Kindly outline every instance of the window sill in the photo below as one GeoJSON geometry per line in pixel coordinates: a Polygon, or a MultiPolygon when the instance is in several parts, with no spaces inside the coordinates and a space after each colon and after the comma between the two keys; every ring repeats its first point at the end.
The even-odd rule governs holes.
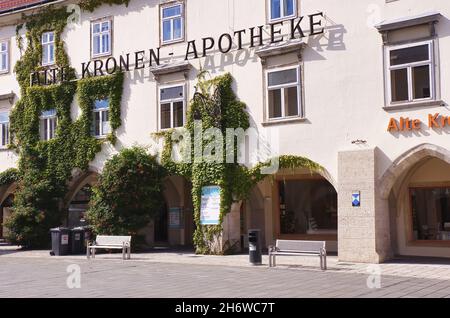
{"type": "Polygon", "coordinates": [[[394,105],[390,105],[382,108],[386,111],[403,110],[426,107],[435,107],[439,106],[441,107],[446,106],[444,102],[441,100],[428,100],[430,101],[411,102],[394,105]]]}
{"type": "Polygon", "coordinates": [[[307,118],[303,117],[297,117],[293,118],[290,118],[273,120],[264,122],[263,121],[262,126],[269,126],[286,124],[290,124],[300,122],[306,122],[307,120],[307,118]]]}
{"type": "Polygon", "coordinates": [[[107,57],[111,57],[112,55],[112,53],[111,52],[107,52],[109,53],[105,53],[96,55],[91,55],[91,61],[98,59],[106,58],[107,57]]]}
{"type": "Polygon", "coordinates": [[[47,64],[41,63],[41,65],[42,67],[47,68],[51,68],[56,66],[56,62],[52,62],[47,64]]]}
{"type": "Polygon", "coordinates": [[[5,71],[0,71],[0,77],[1,75],[5,75],[9,74],[9,70],[3,70],[5,71]]]}
{"type": "Polygon", "coordinates": [[[183,43],[185,42],[185,39],[183,38],[180,39],[168,41],[162,41],[161,39],[161,47],[169,46],[174,44],[183,43]]]}
{"type": "Polygon", "coordinates": [[[415,240],[409,242],[408,246],[415,247],[450,247],[450,240],[415,240]]]}
{"type": "Polygon", "coordinates": [[[269,24],[277,23],[282,22],[289,20],[298,18],[297,14],[292,14],[294,15],[279,17],[281,18],[277,18],[271,19],[273,18],[268,18],[268,20],[267,20],[269,24]]]}

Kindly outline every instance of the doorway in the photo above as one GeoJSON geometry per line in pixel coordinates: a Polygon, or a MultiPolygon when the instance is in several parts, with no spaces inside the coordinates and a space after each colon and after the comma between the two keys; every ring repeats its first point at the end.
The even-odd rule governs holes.
{"type": "Polygon", "coordinates": [[[168,212],[167,205],[165,202],[163,206],[158,213],[155,218],[154,225],[154,241],[157,242],[161,242],[165,243],[168,242],[168,212]]]}

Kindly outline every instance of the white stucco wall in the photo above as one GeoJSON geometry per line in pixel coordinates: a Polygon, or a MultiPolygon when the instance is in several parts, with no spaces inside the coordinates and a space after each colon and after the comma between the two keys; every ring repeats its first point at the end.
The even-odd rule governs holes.
{"type": "MultiPolygon", "coordinates": [[[[420,0],[404,0],[387,3],[383,0],[349,0],[338,3],[334,0],[302,0],[299,9],[301,16],[322,11],[326,14],[326,35],[305,39],[308,44],[303,53],[304,77],[304,108],[307,121],[264,127],[260,124],[264,121],[263,66],[252,49],[223,55],[216,51],[206,59],[191,60],[193,67],[189,75],[188,90],[189,98],[193,96],[196,74],[201,66],[216,75],[229,71],[234,76],[236,93],[241,100],[247,103],[252,122],[259,130],[278,130],[280,138],[280,153],[303,155],[322,164],[337,181],[337,151],[379,147],[385,156],[380,158],[377,175],[381,175],[398,156],[414,146],[426,142],[449,148],[448,130],[436,131],[424,129],[418,133],[391,134],[386,131],[389,118],[401,116],[420,119],[426,122],[428,113],[447,112],[446,108],[421,108],[392,112],[383,111],[384,98],[382,37],[372,25],[381,20],[410,16],[434,10],[444,15],[437,27],[440,60],[439,64],[442,101],[448,101],[450,93],[446,88],[450,80],[448,71],[450,61],[444,57],[450,56],[450,23],[447,18],[450,14],[450,4],[445,0],[424,1],[420,0]],[[357,139],[367,140],[366,145],[355,145],[350,142],[357,139]]],[[[113,55],[117,57],[122,54],[159,47],[159,0],[131,0],[129,7],[104,5],[92,13],[82,12],[81,24],[68,27],[63,36],[72,65],[81,73],[81,63],[90,60],[90,20],[106,16],[114,16],[113,55]]],[[[217,39],[220,34],[262,25],[267,23],[265,0],[187,0],[186,5],[186,40],[196,40],[199,51],[202,37],[211,36],[217,39]]],[[[118,130],[118,147],[127,147],[137,143],[147,145],[151,143],[150,133],[157,131],[157,86],[149,68],[138,72],[132,71],[126,74],[122,107],[123,126],[118,130]]],[[[170,62],[183,61],[186,47],[185,42],[161,47],[161,59],[166,62],[169,53],[174,52],[170,62]]],[[[0,94],[14,91],[19,95],[19,89],[12,72],[8,75],[0,75],[0,94]]],[[[92,165],[100,170],[104,161],[109,155],[117,150],[110,146],[105,146],[92,165]]],[[[6,151],[0,151],[0,171],[14,165],[14,157],[6,151]]],[[[11,44],[15,44],[15,26],[0,26],[0,38],[11,38],[11,44]]],[[[19,54],[17,47],[12,45],[12,66],[18,60],[19,54]]],[[[76,102],[72,114],[77,115],[76,102]]],[[[307,30],[307,17],[303,24],[307,30]]],[[[249,41],[245,37],[244,46],[249,41]]]]}

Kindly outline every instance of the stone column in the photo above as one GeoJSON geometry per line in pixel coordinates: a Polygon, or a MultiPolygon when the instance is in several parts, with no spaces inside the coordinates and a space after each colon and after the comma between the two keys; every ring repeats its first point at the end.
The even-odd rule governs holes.
{"type": "Polygon", "coordinates": [[[240,225],[240,213],[242,201],[234,202],[231,206],[230,212],[225,215],[223,220],[222,229],[223,227],[222,236],[222,248],[224,253],[231,252],[236,253],[241,251],[241,246],[240,242],[241,238],[240,225]]]}
{"type": "Polygon", "coordinates": [[[346,151],[338,153],[338,256],[340,261],[347,261],[371,263],[380,263],[387,259],[390,255],[390,249],[389,245],[390,239],[388,206],[387,201],[380,198],[376,180],[377,162],[377,149],[363,149],[365,150],[346,151]],[[361,199],[361,207],[352,207],[352,193],[356,191],[360,191],[361,199]]]}

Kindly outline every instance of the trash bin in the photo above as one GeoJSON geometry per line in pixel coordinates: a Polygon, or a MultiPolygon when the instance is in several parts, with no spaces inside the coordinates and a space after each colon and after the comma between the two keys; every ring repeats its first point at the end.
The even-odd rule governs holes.
{"type": "Polygon", "coordinates": [[[60,228],[53,228],[49,231],[51,232],[52,250],[51,255],[55,255],[57,256],[64,255],[68,255],[70,252],[70,247],[69,243],[70,239],[70,230],[66,228],[62,227],[58,227],[60,228]]]}
{"type": "Polygon", "coordinates": [[[249,259],[251,264],[254,265],[261,265],[262,263],[262,251],[260,239],[260,230],[256,229],[252,230],[248,230],[249,251],[249,259]]]}
{"type": "Polygon", "coordinates": [[[71,230],[71,240],[70,238],[71,244],[71,254],[83,254],[84,252],[84,229],[80,227],[76,227],[71,230]]]}
{"type": "Polygon", "coordinates": [[[89,226],[82,226],[74,228],[71,231],[71,253],[74,254],[82,254],[86,253],[87,243],[90,239],[91,234],[90,236],[91,231],[89,226]]]}

